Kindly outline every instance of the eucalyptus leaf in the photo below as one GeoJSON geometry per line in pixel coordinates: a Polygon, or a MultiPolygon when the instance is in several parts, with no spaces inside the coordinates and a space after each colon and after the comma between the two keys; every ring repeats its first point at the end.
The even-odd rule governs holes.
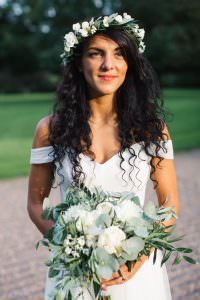
{"type": "Polygon", "coordinates": [[[183,257],[181,257],[178,255],[177,255],[174,260],[172,264],[173,265],[177,265],[181,262],[182,258],[183,257]]]}
{"type": "Polygon", "coordinates": [[[99,277],[103,277],[103,278],[108,280],[109,279],[112,277],[113,270],[109,267],[111,266],[105,265],[99,265],[96,271],[99,277]]]}
{"type": "Polygon", "coordinates": [[[143,239],[139,237],[133,236],[135,237],[132,237],[126,240],[122,243],[122,249],[128,253],[129,254],[137,253],[135,254],[137,254],[144,249],[145,243],[143,239]]]}
{"type": "Polygon", "coordinates": [[[157,214],[156,208],[154,203],[151,201],[147,201],[149,202],[145,203],[144,208],[143,206],[144,213],[146,216],[154,220],[156,220],[160,218],[157,214]]]}
{"type": "Polygon", "coordinates": [[[112,218],[108,215],[103,213],[101,214],[100,214],[96,220],[96,226],[99,227],[103,228],[105,227],[109,227],[111,225],[112,221],[112,218]]]}

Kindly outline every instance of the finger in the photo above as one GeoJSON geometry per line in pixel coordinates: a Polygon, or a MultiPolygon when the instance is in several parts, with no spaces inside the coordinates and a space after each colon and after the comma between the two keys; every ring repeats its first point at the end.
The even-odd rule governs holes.
{"type": "Polygon", "coordinates": [[[106,284],[106,287],[117,284],[121,284],[125,282],[124,281],[122,277],[118,277],[120,278],[108,280],[106,283],[103,284],[106,284]]]}

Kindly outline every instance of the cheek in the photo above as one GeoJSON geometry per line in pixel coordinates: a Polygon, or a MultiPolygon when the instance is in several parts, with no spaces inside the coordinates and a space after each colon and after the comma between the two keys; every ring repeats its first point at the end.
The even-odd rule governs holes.
{"type": "Polygon", "coordinates": [[[87,81],[91,81],[94,74],[95,74],[96,70],[95,66],[93,64],[89,63],[87,64],[86,62],[83,67],[83,72],[85,77],[87,81]]]}

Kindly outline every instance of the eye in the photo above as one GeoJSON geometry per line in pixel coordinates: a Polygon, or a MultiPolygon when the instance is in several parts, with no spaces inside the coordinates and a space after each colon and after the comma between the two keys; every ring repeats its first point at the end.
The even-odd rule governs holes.
{"type": "Polygon", "coordinates": [[[123,56],[122,51],[123,50],[118,50],[114,53],[118,56],[123,56]]]}
{"type": "Polygon", "coordinates": [[[88,53],[89,58],[90,57],[94,57],[102,54],[99,53],[101,52],[92,52],[88,53]]]}

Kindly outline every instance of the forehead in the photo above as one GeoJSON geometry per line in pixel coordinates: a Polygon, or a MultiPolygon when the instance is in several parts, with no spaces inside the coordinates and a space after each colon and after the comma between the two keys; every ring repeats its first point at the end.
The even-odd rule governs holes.
{"type": "Polygon", "coordinates": [[[113,40],[107,36],[102,34],[97,34],[93,36],[92,36],[86,44],[84,48],[86,50],[92,47],[99,48],[104,48],[115,49],[119,47],[119,44],[117,43],[113,40]]]}

